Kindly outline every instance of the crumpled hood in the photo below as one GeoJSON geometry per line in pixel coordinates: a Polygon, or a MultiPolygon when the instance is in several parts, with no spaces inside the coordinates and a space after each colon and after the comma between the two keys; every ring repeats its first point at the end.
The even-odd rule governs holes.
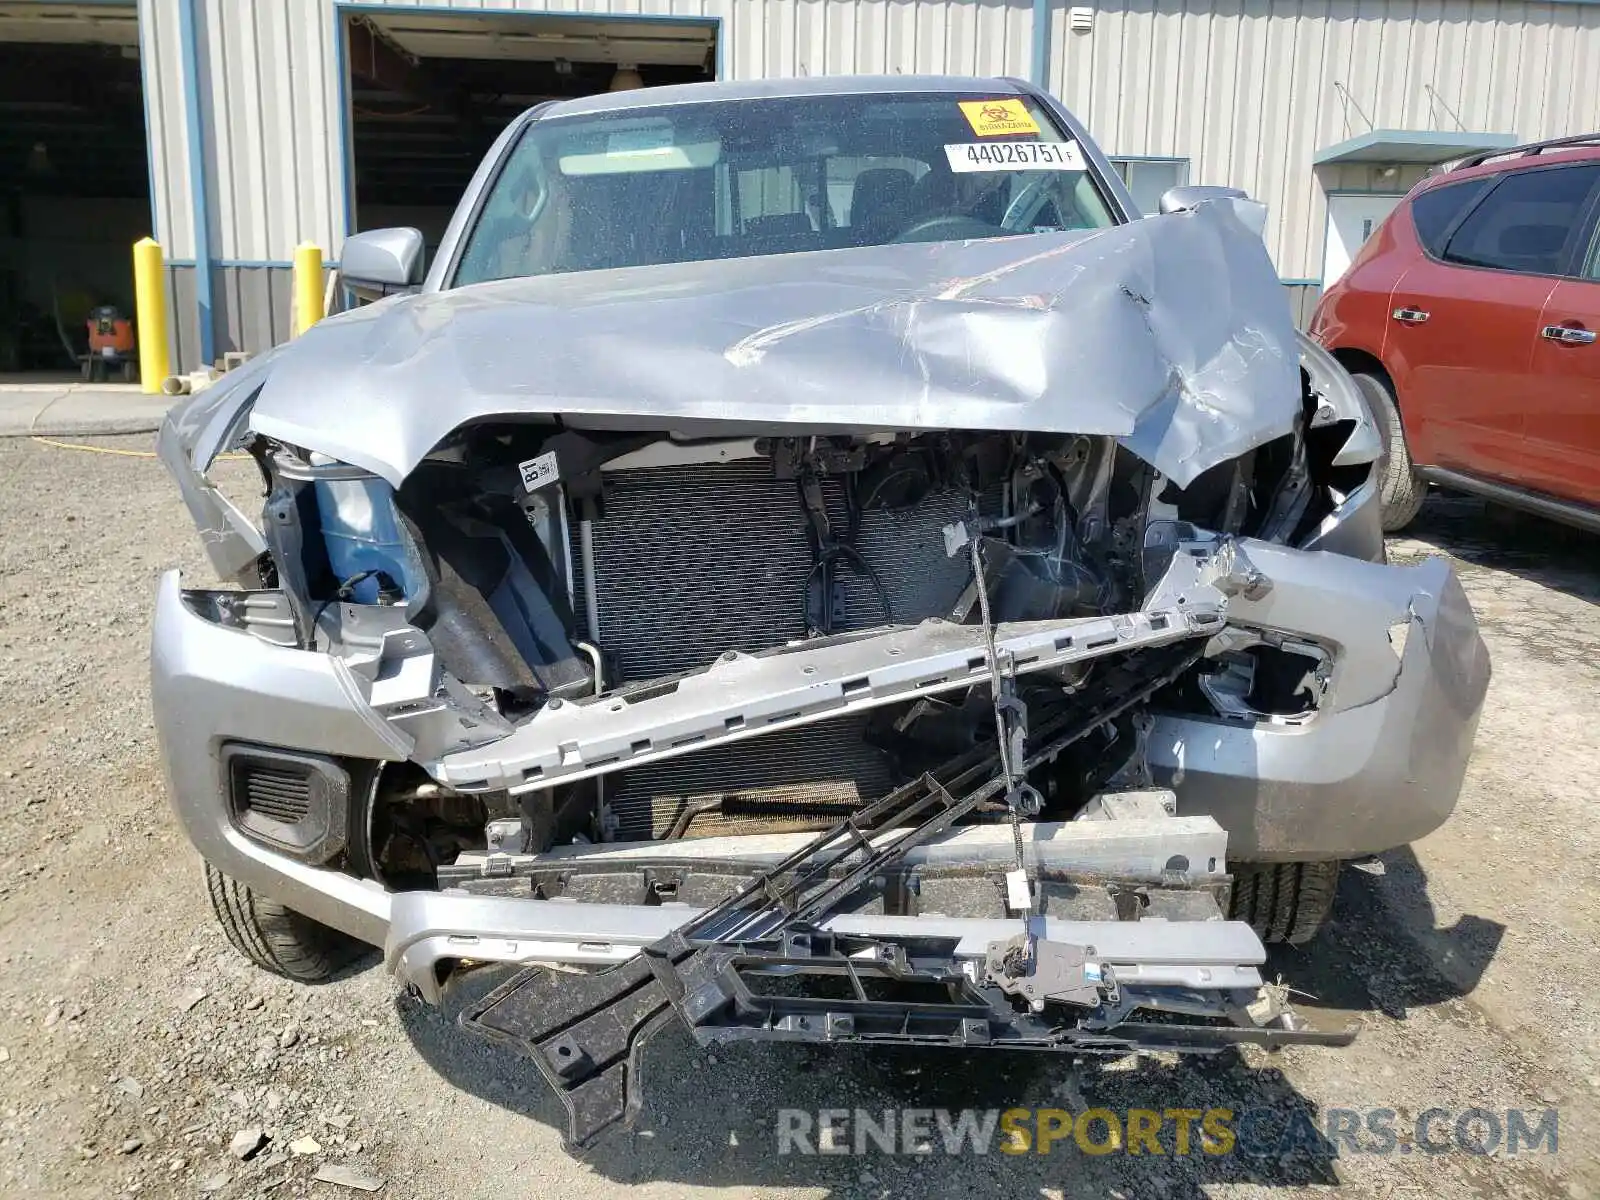
{"type": "Polygon", "coordinates": [[[1206,469],[1290,430],[1300,405],[1299,354],[1284,294],[1262,243],[1223,202],[1092,233],[1053,233],[980,241],[912,244],[542,276],[385,301],[321,323],[274,356],[248,422],[251,430],[362,466],[397,484],[453,429],[480,418],[558,416],[571,427],[658,429],[701,437],[749,431],[852,432],[954,428],[1113,435],[1182,486],[1206,469]]]}

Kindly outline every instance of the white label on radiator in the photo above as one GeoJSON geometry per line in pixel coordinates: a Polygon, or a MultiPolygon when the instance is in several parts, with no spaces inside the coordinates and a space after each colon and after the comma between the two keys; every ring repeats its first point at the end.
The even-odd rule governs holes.
{"type": "Polygon", "coordinates": [[[1025,913],[1031,910],[1031,899],[1025,870],[1017,869],[1007,873],[1005,877],[1008,908],[1015,913],[1025,913]]]}
{"type": "Polygon", "coordinates": [[[557,481],[559,477],[556,452],[551,451],[520,463],[519,470],[524,487],[530,493],[549,484],[557,481]]]}

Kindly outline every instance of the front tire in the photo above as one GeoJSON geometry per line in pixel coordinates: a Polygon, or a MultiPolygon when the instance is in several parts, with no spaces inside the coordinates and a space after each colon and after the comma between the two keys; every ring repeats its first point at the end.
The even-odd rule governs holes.
{"type": "Polygon", "coordinates": [[[231,944],[251,962],[271,972],[304,982],[325,980],[366,951],[365,945],[348,935],[255,893],[252,889],[206,864],[205,871],[208,893],[214,914],[231,944]]]}
{"type": "Polygon", "coordinates": [[[1379,464],[1381,526],[1384,532],[1396,532],[1408,525],[1416,516],[1426,498],[1427,484],[1417,474],[1406,442],[1402,419],[1392,389],[1386,380],[1371,373],[1353,373],[1352,378],[1361,391],[1376,422],[1385,453],[1379,464]]]}
{"type": "Polygon", "coordinates": [[[1229,910],[1229,918],[1248,922],[1265,943],[1303,944],[1311,940],[1325,923],[1331,912],[1342,862],[1232,863],[1233,884],[1229,910]]]}

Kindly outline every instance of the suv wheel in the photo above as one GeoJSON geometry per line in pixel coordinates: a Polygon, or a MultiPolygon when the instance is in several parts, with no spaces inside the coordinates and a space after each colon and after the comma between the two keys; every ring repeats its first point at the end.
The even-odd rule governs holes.
{"type": "Polygon", "coordinates": [[[1332,909],[1341,861],[1285,863],[1231,863],[1233,881],[1229,918],[1248,922],[1264,942],[1300,945],[1312,939],[1326,921],[1332,909]]]}
{"type": "Polygon", "coordinates": [[[241,954],[263,969],[303,982],[323,981],[367,950],[365,944],[341,932],[255,893],[252,889],[205,864],[208,893],[214,913],[229,941],[241,954]]]}
{"type": "Polygon", "coordinates": [[[1404,430],[1397,404],[1389,383],[1379,376],[1365,373],[1353,373],[1352,378],[1366,399],[1384,445],[1384,456],[1379,461],[1381,526],[1386,533],[1401,530],[1415,518],[1426,496],[1427,484],[1417,474],[1405,440],[1404,430]]]}

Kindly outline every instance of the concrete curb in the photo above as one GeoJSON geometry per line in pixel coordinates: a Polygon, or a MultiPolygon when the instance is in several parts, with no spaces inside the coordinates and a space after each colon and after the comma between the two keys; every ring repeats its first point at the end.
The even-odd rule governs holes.
{"type": "Polygon", "coordinates": [[[0,385],[0,438],[36,436],[86,436],[148,433],[156,430],[169,409],[182,397],[144,394],[135,388],[94,388],[77,385],[0,385]]]}
{"type": "Polygon", "coordinates": [[[160,426],[147,420],[132,419],[125,421],[70,422],[42,424],[35,428],[20,430],[0,427],[0,440],[13,440],[31,437],[53,437],[120,436],[156,433],[160,426]]]}

